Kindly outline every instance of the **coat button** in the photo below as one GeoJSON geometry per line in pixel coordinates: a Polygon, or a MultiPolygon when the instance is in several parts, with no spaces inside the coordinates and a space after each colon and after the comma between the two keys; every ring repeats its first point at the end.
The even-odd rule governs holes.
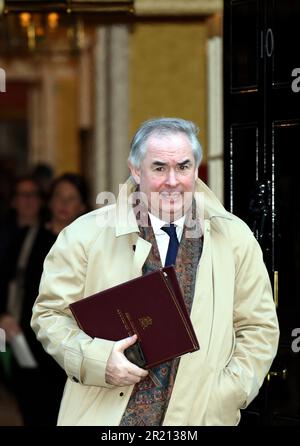
{"type": "Polygon", "coordinates": [[[79,380],[77,378],[73,376],[72,379],[73,382],[78,383],[79,383],[79,380]]]}
{"type": "Polygon", "coordinates": [[[119,396],[120,394],[120,397],[124,396],[124,393],[122,392],[120,392],[119,396]]]}

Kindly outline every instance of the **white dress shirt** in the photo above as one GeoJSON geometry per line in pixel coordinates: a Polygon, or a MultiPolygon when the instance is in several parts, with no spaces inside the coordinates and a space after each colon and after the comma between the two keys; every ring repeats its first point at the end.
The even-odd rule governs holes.
{"type": "MultiPolygon", "coordinates": [[[[162,226],[169,225],[169,223],[162,220],[150,213],[149,214],[151,223],[156,240],[162,264],[164,267],[170,238],[166,232],[162,230],[162,226]]],[[[185,219],[185,215],[179,219],[173,222],[172,222],[176,227],[176,232],[179,244],[183,233],[185,219]]]]}

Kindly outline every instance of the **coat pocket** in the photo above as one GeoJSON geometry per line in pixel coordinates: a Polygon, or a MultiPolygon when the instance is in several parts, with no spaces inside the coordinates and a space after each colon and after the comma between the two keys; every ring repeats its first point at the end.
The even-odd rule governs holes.
{"type": "Polygon", "coordinates": [[[211,389],[210,396],[208,400],[207,409],[205,413],[205,425],[218,426],[233,426],[238,424],[240,420],[240,409],[243,405],[247,396],[240,383],[237,377],[233,375],[229,368],[225,367],[217,372],[211,389]]]}
{"type": "Polygon", "coordinates": [[[93,424],[99,425],[97,418],[94,414],[101,403],[106,389],[102,387],[90,386],[85,386],[79,383],[75,383],[68,379],[65,388],[60,408],[58,419],[58,426],[95,425],[93,424]]]}

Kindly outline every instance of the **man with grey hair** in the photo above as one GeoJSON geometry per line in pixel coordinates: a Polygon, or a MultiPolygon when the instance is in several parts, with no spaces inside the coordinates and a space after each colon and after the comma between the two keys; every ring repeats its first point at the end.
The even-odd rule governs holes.
{"type": "Polygon", "coordinates": [[[240,408],[245,408],[257,394],[276,353],[278,341],[278,324],[269,280],[259,245],[245,223],[226,211],[211,191],[197,176],[202,154],[195,124],[181,119],[163,118],[146,121],[133,137],[128,163],[132,175],[121,191],[117,203],[82,216],[61,233],[46,259],[38,297],[33,310],[32,326],[44,347],[65,370],[68,377],[58,419],[58,425],[139,426],[235,425],[240,421],[240,408]],[[78,327],[69,310],[69,303],[170,264],[174,265],[188,311],[200,344],[200,350],[152,368],[148,371],[130,362],[123,352],[137,341],[136,335],[116,342],[105,339],[91,338],[78,327]]]}

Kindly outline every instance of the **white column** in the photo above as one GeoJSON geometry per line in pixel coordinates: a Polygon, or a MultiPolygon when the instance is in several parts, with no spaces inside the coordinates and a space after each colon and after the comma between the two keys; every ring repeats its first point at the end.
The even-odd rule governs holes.
{"type": "Polygon", "coordinates": [[[95,67],[94,88],[95,92],[94,105],[94,115],[95,119],[94,126],[94,158],[93,185],[93,204],[94,206],[97,194],[107,189],[107,178],[108,174],[107,169],[107,155],[106,157],[107,147],[106,128],[108,119],[107,112],[107,107],[106,103],[108,99],[106,88],[107,80],[107,73],[106,66],[108,65],[107,44],[107,28],[104,25],[96,30],[96,42],[94,52],[95,67]]]}
{"type": "Polygon", "coordinates": [[[128,29],[126,25],[112,26],[111,35],[111,72],[110,74],[111,78],[110,85],[111,83],[110,130],[110,153],[111,173],[110,186],[115,194],[119,189],[119,184],[124,182],[128,176],[127,160],[129,152],[129,98],[128,89],[129,85],[128,74],[128,29]]]}
{"type": "Polygon", "coordinates": [[[208,40],[207,54],[208,84],[208,184],[222,203],[224,198],[223,152],[224,152],[223,129],[223,89],[222,58],[222,46],[223,42],[221,37],[216,36],[208,40]]]}
{"type": "Polygon", "coordinates": [[[94,107],[95,111],[94,134],[94,181],[93,194],[95,199],[98,192],[107,190],[117,193],[119,184],[125,180],[128,174],[127,165],[127,159],[129,150],[128,137],[129,132],[128,127],[128,31],[127,25],[111,25],[99,27],[96,33],[96,42],[94,54],[95,64],[95,100],[94,107]]]}
{"type": "Polygon", "coordinates": [[[30,88],[28,96],[28,107],[29,145],[29,164],[33,165],[43,161],[44,153],[42,144],[43,138],[42,119],[42,115],[40,105],[41,102],[40,97],[40,87],[36,84],[30,88]]]}
{"type": "Polygon", "coordinates": [[[55,90],[55,75],[51,65],[44,63],[41,70],[42,82],[42,87],[40,109],[42,110],[41,117],[42,139],[40,139],[40,145],[43,140],[43,147],[40,147],[40,150],[43,155],[43,161],[50,164],[51,166],[55,166],[56,142],[56,119],[59,119],[55,112],[55,100],[56,98],[54,94],[55,90]]]}

